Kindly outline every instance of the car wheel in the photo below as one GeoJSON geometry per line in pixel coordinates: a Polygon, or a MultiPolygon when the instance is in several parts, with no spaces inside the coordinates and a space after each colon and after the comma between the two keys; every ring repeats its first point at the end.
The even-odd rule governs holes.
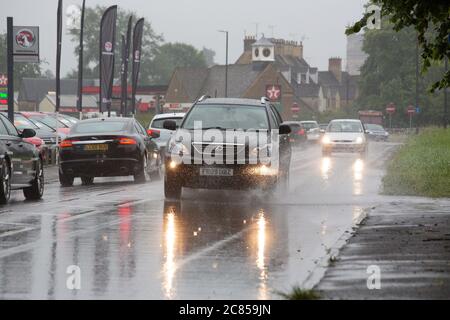
{"type": "Polygon", "coordinates": [[[24,197],[28,200],[38,200],[42,198],[44,191],[44,172],[42,160],[37,161],[36,175],[30,187],[24,188],[23,191],[24,197]]]}
{"type": "Polygon", "coordinates": [[[134,181],[137,183],[144,183],[149,180],[148,165],[148,159],[146,153],[141,160],[139,172],[134,175],[134,181]]]}
{"type": "Polygon", "coordinates": [[[0,180],[0,204],[5,204],[9,201],[10,197],[11,189],[11,179],[10,181],[11,174],[11,170],[9,164],[5,161],[4,160],[1,167],[0,180]]]}
{"type": "Polygon", "coordinates": [[[73,186],[74,180],[74,178],[75,177],[64,174],[60,169],[59,174],[59,180],[62,187],[69,187],[73,186]]]}
{"type": "Polygon", "coordinates": [[[165,197],[168,198],[176,199],[180,199],[182,191],[182,186],[180,182],[176,179],[168,179],[166,175],[164,182],[164,189],[165,197]]]}
{"type": "Polygon", "coordinates": [[[92,185],[94,181],[94,177],[90,176],[83,176],[82,178],[81,176],[82,185],[92,185]]]}

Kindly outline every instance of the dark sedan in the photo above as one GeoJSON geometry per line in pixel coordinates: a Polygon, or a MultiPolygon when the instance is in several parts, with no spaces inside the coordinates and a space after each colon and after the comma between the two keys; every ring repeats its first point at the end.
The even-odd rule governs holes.
{"type": "Polygon", "coordinates": [[[294,146],[299,146],[304,144],[307,140],[307,133],[304,127],[300,121],[286,121],[282,123],[289,125],[288,126],[291,128],[291,132],[289,136],[290,140],[290,141],[293,145],[294,146]]]}
{"type": "Polygon", "coordinates": [[[368,138],[372,140],[379,141],[387,141],[389,137],[389,133],[380,125],[376,124],[364,124],[368,138]]]}
{"type": "Polygon", "coordinates": [[[160,155],[157,145],[153,140],[157,135],[149,136],[146,131],[134,118],[99,118],[80,121],[72,127],[67,138],[60,143],[59,164],[59,179],[62,186],[72,186],[75,177],[80,177],[84,185],[92,184],[95,177],[128,176],[133,175],[136,182],[145,182],[150,177],[156,179],[160,177],[161,161],[160,155]]]}
{"type": "Polygon", "coordinates": [[[4,115],[0,114],[0,204],[5,204],[9,201],[11,190],[22,189],[26,199],[33,200],[37,200],[42,197],[44,190],[44,178],[43,163],[38,151],[34,145],[24,140],[35,136],[35,131],[31,129],[25,129],[20,133],[14,125],[4,115]]]}

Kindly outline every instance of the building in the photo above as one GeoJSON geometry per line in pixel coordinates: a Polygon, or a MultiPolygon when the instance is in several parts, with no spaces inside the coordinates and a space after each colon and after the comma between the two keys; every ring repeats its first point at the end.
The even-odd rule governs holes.
{"type": "MultiPolygon", "coordinates": [[[[60,112],[65,113],[77,113],[77,95],[60,95],[60,112]]],[[[43,99],[39,104],[38,110],[42,112],[54,112],[56,105],[56,92],[49,92],[43,99]]],[[[84,112],[99,112],[98,103],[98,97],[91,95],[82,95],[83,109],[84,112]]]]}

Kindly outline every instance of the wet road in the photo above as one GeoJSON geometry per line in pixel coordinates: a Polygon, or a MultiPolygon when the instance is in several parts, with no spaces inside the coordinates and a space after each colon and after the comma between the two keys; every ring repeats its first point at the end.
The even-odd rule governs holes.
{"type": "Polygon", "coordinates": [[[46,187],[45,199],[37,203],[23,201],[22,192],[14,192],[11,203],[0,208],[0,298],[65,299],[262,299],[279,298],[275,291],[286,291],[296,284],[309,288],[320,279],[329,256],[341,245],[353,228],[364,216],[366,209],[384,202],[384,197],[377,194],[386,159],[397,146],[393,143],[371,143],[367,160],[358,159],[356,155],[338,155],[323,159],[318,145],[294,152],[289,192],[268,200],[256,192],[209,191],[185,190],[181,202],[164,202],[162,180],[139,185],[133,183],[131,179],[97,179],[94,186],[81,186],[78,180],[73,188],[61,188],[55,178],[55,170],[48,173],[50,180],[46,187]],[[72,265],[79,266],[81,273],[81,289],[73,290],[67,289],[67,268],[72,265]]]}

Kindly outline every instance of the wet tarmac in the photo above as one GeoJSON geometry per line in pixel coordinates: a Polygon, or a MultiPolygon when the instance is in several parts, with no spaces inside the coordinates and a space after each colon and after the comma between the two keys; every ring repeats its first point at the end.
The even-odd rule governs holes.
{"type": "Polygon", "coordinates": [[[268,199],[257,192],[185,190],[181,202],[164,201],[162,180],[135,185],[132,179],[96,179],[94,186],[82,186],[78,180],[73,188],[61,188],[55,178],[56,168],[48,169],[49,182],[46,186],[45,198],[37,203],[24,201],[21,192],[14,192],[9,205],[0,207],[0,298],[7,299],[267,299],[278,299],[277,291],[288,291],[294,284],[312,288],[323,274],[323,262],[341,245],[370,208],[386,201],[378,192],[385,162],[397,145],[393,143],[371,143],[367,159],[359,159],[357,155],[342,154],[323,159],[318,145],[295,151],[293,158],[289,191],[268,199]],[[73,265],[80,267],[80,289],[68,289],[67,281],[71,274],[66,271],[73,265]]]}

